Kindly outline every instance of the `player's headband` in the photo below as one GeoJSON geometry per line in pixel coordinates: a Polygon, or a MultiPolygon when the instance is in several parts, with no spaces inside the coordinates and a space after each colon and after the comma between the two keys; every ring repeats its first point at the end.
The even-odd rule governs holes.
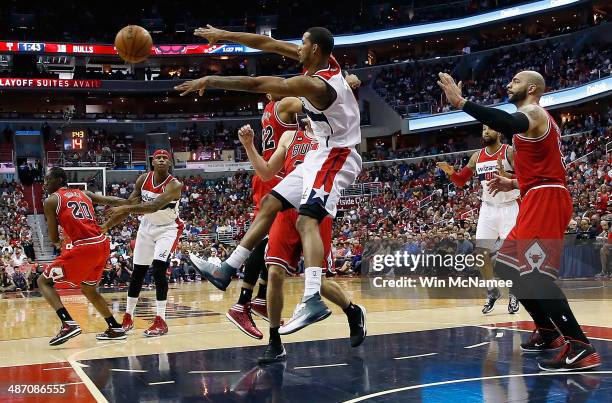
{"type": "Polygon", "coordinates": [[[159,149],[153,153],[153,158],[155,158],[159,155],[164,155],[169,159],[171,159],[170,153],[167,150],[159,149]]]}

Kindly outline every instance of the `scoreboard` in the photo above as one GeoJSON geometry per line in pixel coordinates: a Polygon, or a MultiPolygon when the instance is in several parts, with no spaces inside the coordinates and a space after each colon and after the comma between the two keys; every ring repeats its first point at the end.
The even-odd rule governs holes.
{"type": "Polygon", "coordinates": [[[73,151],[81,153],[86,151],[87,139],[87,133],[84,129],[76,128],[71,128],[69,127],[64,129],[64,151],[73,151]]]}

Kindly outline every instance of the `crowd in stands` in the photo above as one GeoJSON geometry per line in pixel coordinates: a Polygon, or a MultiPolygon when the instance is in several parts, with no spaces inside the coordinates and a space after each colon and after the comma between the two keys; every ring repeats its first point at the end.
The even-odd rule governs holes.
{"type": "MultiPolygon", "coordinates": [[[[612,50],[604,44],[593,44],[580,51],[578,56],[574,55],[573,43],[567,42],[554,43],[548,41],[523,46],[499,49],[484,58],[476,67],[471,76],[454,76],[458,80],[463,81],[464,95],[468,100],[488,105],[507,101],[506,85],[516,73],[522,70],[534,70],[542,73],[547,83],[547,92],[575,86],[590,81],[609,76],[612,71],[612,50]]],[[[436,113],[447,112],[452,109],[445,99],[436,83],[439,71],[452,74],[463,58],[459,57],[440,61],[403,63],[383,68],[373,73],[372,86],[382,98],[404,116],[412,113],[436,113]]]]}
{"type": "Polygon", "coordinates": [[[28,204],[24,199],[23,188],[19,183],[4,181],[0,184],[0,293],[19,290],[29,290],[35,287],[36,280],[42,272],[42,268],[35,263],[35,254],[32,231],[27,222],[28,204]]]}

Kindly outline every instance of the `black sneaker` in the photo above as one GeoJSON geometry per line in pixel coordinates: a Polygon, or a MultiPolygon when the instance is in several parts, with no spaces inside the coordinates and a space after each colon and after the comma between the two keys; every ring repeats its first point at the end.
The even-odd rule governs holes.
{"type": "Polygon", "coordinates": [[[189,258],[202,277],[206,278],[210,283],[221,291],[225,291],[227,287],[231,282],[231,278],[237,273],[237,269],[224,262],[219,266],[209,262],[199,257],[192,253],[190,253],[189,258]]]}
{"type": "Polygon", "coordinates": [[[257,359],[258,364],[262,365],[275,363],[285,361],[287,354],[282,343],[277,344],[272,342],[269,342],[263,355],[257,359]]]}
{"type": "Polygon", "coordinates": [[[116,328],[112,328],[110,327],[104,332],[96,335],[96,339],[99,340],[123,340],[127,338],[127,335],[125,331],[122,327],[116,328]]]}
{"type": "Polygon", "coordinates": [[[309,325],[325,319],[331,315],[331,311],[322,300],[320,294],[317,292],[304,301],[304,300],[297,305],[292,317],[287,323],[279,328],[279,334],[284,335],[293,333],[309,325]]]}
{"type": "Polygon", "coordinates": [[[508,311],[509,314],[514,314],[518,312],[519,310],[519,302],[517,298],[513,294],[509,294],[508,311]]]}
{"type": "Polygon", "coordinates": [[[540,353],[552,350],[557,349],[565,344],[565,340],[555,329],[536,328],[532,333],[528,341],[520,345],[522,351],[526,353],[540,353]]]}
{"type": "Polygon", "coordinates": [[[545,371],[560,372],[589,369],[597,367],[601,365],[601,358],[592,345],[576,340],[569,340],[563,347],[563,349],[553,358],[549,360],[543,360],[538,363],[539,368],[545,371]]]}
{"type": "Polygon", "coordinates": [[[487,299],[482,310],[482,314],[486,314],[492,311],[496,301],[501,297],[501,293],[500,293],[499,289],[495,288],[491,291],[488,291],[487,299]]]}
{"type": "Polygon", "coordinates": [[[52,346],[60,345],[64,343],[70,339],[77,336],[81,333],[81,328],[76,322],[72,321],[63,322],[62,327],[59,333],[48,342],[52,346]]]}
{"type": "Polygon", "coordinates": [[[353,305],[359,310],[359,314],[352,318],[349,318],[350,336],[351,347],[357,347],[363,343],[367,334],[366,319],[366,311],[365,307],[355,304],[353,305]]]}

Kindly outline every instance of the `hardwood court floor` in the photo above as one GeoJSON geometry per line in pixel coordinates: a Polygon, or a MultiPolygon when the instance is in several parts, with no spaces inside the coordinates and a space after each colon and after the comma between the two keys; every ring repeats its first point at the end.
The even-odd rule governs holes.
{"type": "MultiPolygon", "coordinates": [[[[522,356],[517,348],[520,341],[528,336],[529,318],[522,309],[517,315],[506,314],[506,297],[499,301],[493,312],[485,316],[480,313],[482,300],[393,298],[369,298],[362,294],[360,279],[337,279],[353,301],[364,305],[368,312],[368,338],[359,349],[350,349],[345,316],[339,308],[329,305],[334,314],[326,320],[283,338],[290,357],[285,367],[262,368],[255,367],[256,358],[263,350],[267,336],[267,323],[256,318],[256,323],[264,333],[264,340],[255,340],[238,331],[225,317],[225,313],[238,297],[239,286],[236,281],[224,294],[206,283],[171,285],[168,307],[169,334],[160,338],[145,338],[142,333],[154,315],[155,291],[143,291],[136,315],[136,328],[124,342],[97,342],[94,333],[103,331],[106,324],[79,292],[67,291],[63,297],[66,307],[83,329],[83,334],[60,346],[50,347],[47,342],[59,329],[59,320],[41,297],[11,294],[0,299],[0,375],[0,401],[86,401],[143,401],[170,400],[255,401],[279,398],[294,401],[342,401],[367,398],[377,401],[447,401],[449,394],[462,393],[468,401],[505,401],[516,395],[516,401],[567,399],[575,390],[599,401],[612,401],[612,299],[599,298],[601,287],[612,288],[612,282],[599,282],[599,288],[584,287],[571,302],[577,317],[604,358],[604,365],[585,379],[563,374],[561,388],[557,377],[539,375],[535,358],[522,356]],[[17,395],[6,391],[11,382],[26,384],[63,384],[67,387],[64,395],[17,395]],[[521,388],[509,387],[517,376],[523,379],[521,388]],[[555,379],[554,383],[530,382],[531,378],[555,379]],[[596,294],[596,299],[586,299],[588,293],[596,294]]],[[[304,279],[296,278],[286,281],[284,318],[290,316],[302,293],[304,279]]],[[[125,291],[104,293],[119,321],[125,306],[125,291]]]]}

